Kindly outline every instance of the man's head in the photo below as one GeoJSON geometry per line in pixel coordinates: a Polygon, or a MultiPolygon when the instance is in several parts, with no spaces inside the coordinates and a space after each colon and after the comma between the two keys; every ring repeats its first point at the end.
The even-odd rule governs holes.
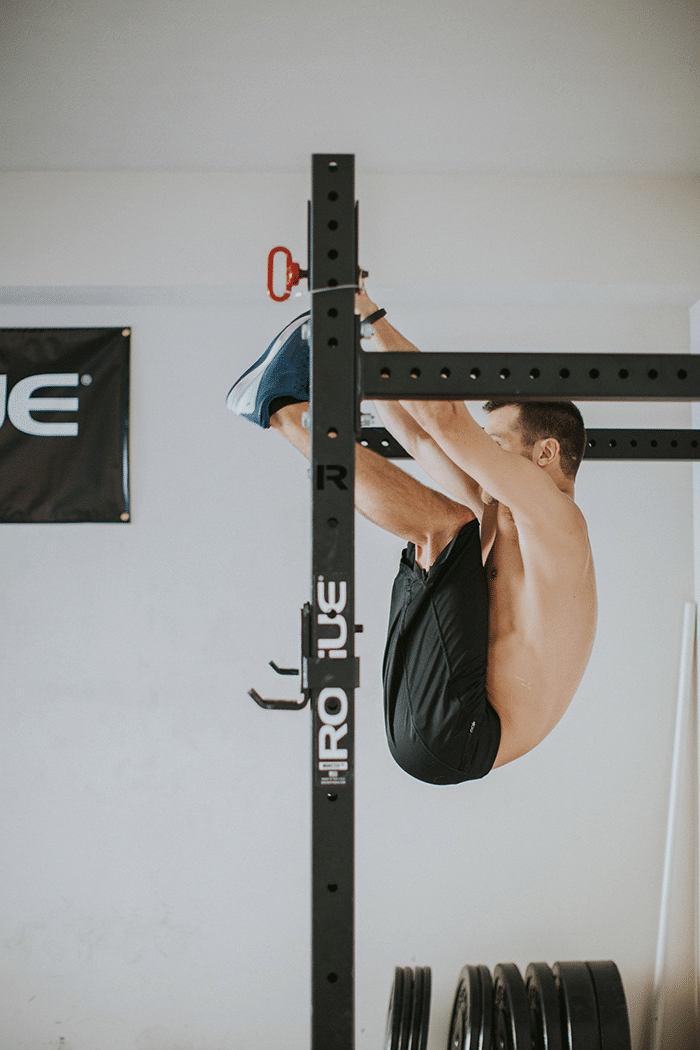
{"type": "Polygon", "coordinates": [[[490,416],[485,429],[507,449],[531,458],[534,451],[541,465],[555,464],[557,455],[562,473],[568,480],[573,481],[583,456],[586,445],[586,433],[581,413],[573,403],[568,401],[546,402],[522,402],[506,399],[489,401],[483,407],[490,416]]]}

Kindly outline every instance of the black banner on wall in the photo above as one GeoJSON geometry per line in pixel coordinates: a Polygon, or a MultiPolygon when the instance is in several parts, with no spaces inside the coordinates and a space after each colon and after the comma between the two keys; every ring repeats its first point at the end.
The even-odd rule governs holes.
{"type": "Polygon", "coordinates": [[[129,383],[130,329],[80,329],[0,329],[0,522],[127,522],[130,516],[128,470],[129,383]]]}

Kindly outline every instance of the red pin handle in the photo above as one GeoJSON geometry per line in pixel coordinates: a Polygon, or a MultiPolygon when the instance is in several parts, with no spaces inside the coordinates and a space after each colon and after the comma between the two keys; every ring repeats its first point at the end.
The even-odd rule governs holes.
{"type": "Polygon", "coordinates": [[[300,279],[308,276],[307,272],[300,269],[299,265],[292,260],[291,252],[285,247],[279,246],[272,249],[268,255],[267,278],[267,288],[269,296],[276,302],[286,301],[290,296],[291,288],[299,283],[300,279]],[[277,295],[274,290],[274,261],[276,254],[282,252],[286,258],[285,291],[284,295],[277,295]]]}

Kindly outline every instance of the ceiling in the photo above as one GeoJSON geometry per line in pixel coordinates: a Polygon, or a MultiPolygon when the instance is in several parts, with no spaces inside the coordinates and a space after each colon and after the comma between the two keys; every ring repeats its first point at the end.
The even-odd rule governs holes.
{"type": "Polygon", "coordinates": [[[694,174],[700,172],[700,0],[354,0],[196,0],[0,0],[0,170],[307,171],[309,152],[355,152],[363,171],[388,173],[694,174]]]}

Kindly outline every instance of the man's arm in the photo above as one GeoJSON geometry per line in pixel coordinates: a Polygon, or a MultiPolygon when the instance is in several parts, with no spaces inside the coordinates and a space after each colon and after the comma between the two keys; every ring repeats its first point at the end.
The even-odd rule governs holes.
{"type": "Polygon", "coordinates": [[[375,401],[375,407],[380,419],[386,428],[431,478],[455,500],[469,507],[479,520],[483,517],[484,506],[477,483],[455,464],[443,451],[435,440],[422,428],[402,405],[395,401],[375,401]]]}
{"type": "MultiPolygon", "coordinates": [[[[396,401],[376,401],[375,406],[380,419],[386,428],[431,478],[457,501],[469,507],[480,521],[484,510],[479,485],[444,453],[438,444],[416,420],[411,412],[410,403],[400,404],[396,401]]],[[[416,351],[416,347],[407,340],[383,318],[373,324],[374,334],[370,342],[375,350],[416,351]]],[[[363,319],[376,311],[378,307],[369,298],[364,290],[356,296],[356,309],[363,319]]]]}
{"type": "Polygon", "coordinates": [[[457,467],[469,474],[490,496],[510,509],[517,522],[522,521],[548,532],[553,528],[558,530],[568,520],[573,503],[566,498],[546,472],[529,459],[516,453],[503,449],[476,423],[463,402],[439,401],[411,402],[413,416],[457,467]]]}
{"type": "MultiPolygon", "coordinates": [[[[477,424],[463,402],[437,401],[404,401],[398,403],[418,426],[437,446],[453,469],[468,480],[483,511],[480,488],[486,491],[493,499],[506,505],[518,518],[546,528],[557,527],[568,502],[547,474],[526,458],[503,449],[477,424]]],[[[403,337],[384,317],[374,323],[373,349],[380,351],[416,351],[416,347],[403,337]]],[[[378,309],[363,289],[356,297],[356,310],[364,319],[378,309]]],[[[444,483],[428,470],[438,483],[444,483]]]]}

